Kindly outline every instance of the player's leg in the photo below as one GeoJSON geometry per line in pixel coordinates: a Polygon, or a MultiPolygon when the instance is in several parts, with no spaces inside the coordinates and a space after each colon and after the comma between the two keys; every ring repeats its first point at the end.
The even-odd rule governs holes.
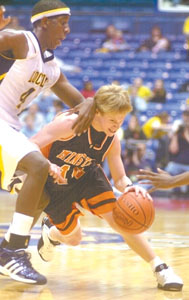
{"type": "Polygon", "coordinates": [[[148,263],[149,263],[156,278],[158,285],[159,288],[166,290],[174,291],[178,291],[182,289],[183,283],[182,279],[177,275],[174,272],[171,268],[167,266],[165,262],[161,260],[161,258],[157,256],[151,247],[149,243],[142,234],[130,234],[126,232],[116,224],[113,218],[112,212],[110,212],[101,215],[114,230],[121,234],[126,243],[128,244],[130,248],[134,251],[142,258],[148,263]]]}
{"type": "Polygon", "coordinates": [[[62,224],[58,224],[57,226],[53,225],[48,217],[44,217],[42,223],[42,235],[38,243],[38,250],[39,254],[44,261],[50,261],[52,260],[54,255],[55,247],[63,243],[73,246],[77,246],[80,242],[82,238],[82,233],[79,220],[78,217],[74,216],[71,221],[68,215],[68,219],[63,222],[62,224]],[[66,223],[69,218],[70,222],[66,223]],[[69,227],[65,225],[69,223],[69,227]],[[63,229],[66,228],[66,230],[63,229]]]}
{"type": "Polygon", "coordinates": [[[38,252],[41,257],[44,261],[51,261],[54,255],[55,247],[61,243],[65,243],[71,245],[79,245],[81,238],[81,233],[80,224],[78,218],[82,214],[76,206],[76,202],[72,201],[81,195],[79,188],[76,190],[68,188],[61,186],[54,190],[54,182],[49,177],[45,186],[45,190],[48,196],[49,203],[45,210],[48,215],[48,217],[43,218],[42,225],[42,233],[41,237],[38,242],[38,252]]]}
{"type": "Polygon", "coordinates": [[[27,154],[18,164],[18,169],[28,174],[19,193],[17,198],[15,211],[11,225],[5,237],[8,242],[7,248],[13,250],[27,248],[29,237],[29,233],[32,226],[34,217],[43,188],[48,175],[48,163],[38,151],[27,154]]]}
{"type": "Polygon", "coordinates": [[[27,248],[30,236],[29,234],[33,220],[33,214],[38,204],[39,198],[48,174],[49,165],[47,161],[40,153],[33,144],[28,141],[26,137],[12,129],[5,126],[4,129],[7,130],[9,139],[7,140],[5,136],[1,136],[0,145],[1,143],[1,156],[2,162],[1,166],[3,174],[1,182],[3,188],[7,186],[8,180],[15,170],[16,166],[22,171],[26,173],[27,177],[19,194],[17,200],[15,213],[14,213],[11,225],[5,237],[8,245],[1,245],[0,266],[0,271],[5,274],[16,280],[36,284],[42,284],[46,283],[46,278],[34,270],[30,262],[30,255],[23,250],[23,249],[27,248]]]}

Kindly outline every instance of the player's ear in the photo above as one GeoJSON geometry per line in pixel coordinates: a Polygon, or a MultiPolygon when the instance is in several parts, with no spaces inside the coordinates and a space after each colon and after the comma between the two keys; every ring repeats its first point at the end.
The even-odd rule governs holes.
{"type": "Polygon", "coordinates": [[[47,27],[49,23],[49,19],[47,17],[43,17],[41,20],[41,27],[46,28],[47,28],[47,27]]]}

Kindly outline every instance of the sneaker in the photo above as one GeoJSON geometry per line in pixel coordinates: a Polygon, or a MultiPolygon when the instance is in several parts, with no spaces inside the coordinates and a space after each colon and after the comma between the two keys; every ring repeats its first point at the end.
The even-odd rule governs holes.
{"type": "Polygon", "coordinates": [[[0,247],[0,272],[4,275],[6,275],[17,281],[33,284],[41,285],[46,284],[47,281],[45,277],[37,272],[32,266],[30,260],[32,255],[24,250],[11,250],[3,248],[0,247]]]}
{"type": "Polygon", "coordinates": [[[166,291],[181,291],[183,286],[183,282],[181,278],[177,275],[174,273],[173,269],[169,267],[164,263],[156,267],[155,271],[154,273],[158,283],[158,288],[159,288],[166,291]]]}
{"type": "Polygon", "coordinates": [[[37,249],[38,247],[38,252],[40,256],[44,261],[48,262],[52,260],[53,259],[55,247],[61,243],[50,240],[49,236],[48,236],[50,228],[53,226],[50,222],[48,218],[49,217],[44,217],[42,223],[42,234],[40,240],[39,238],[37,249]]]}

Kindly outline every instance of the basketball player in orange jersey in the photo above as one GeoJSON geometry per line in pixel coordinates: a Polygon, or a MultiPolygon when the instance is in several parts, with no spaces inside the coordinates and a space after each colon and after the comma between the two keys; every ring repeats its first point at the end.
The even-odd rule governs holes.
{"type": "Polygon", "coordinates": [[[92,100],[85,100],[79,91],[72,86],[61,72],[54,58],[53,50],[60,46],[62,42],[70,31],[69,25],[70,9],[62,2],[58,0],[41,0],[33,7],[31,21],[33,24],[33,32],[22,30],[4,30],[0,32],[0,186],[2,189],[9,190],[10,180],[14,174],[16,169],[27,173],[27,177],[17,199],[15,212],[13,215],[12,223],[0,248],[0,272],[11,277],[12,279],[33,284],[46,284],[46,278],[35,270],[32,266],[30,260],[30,255],[23,249],[27,248],[30,236],[30,231],[33,221],[33,214],[36,208],[49,172],[51,172],[48,161],[44,157],[38,150],[20,131],[19,113],[23,110],[31,103],[34,98],[47,89],[51,89],[61,100],[71,107],[76,105],[82,103],[77,109],[79,113],[78,119],[75,118],[76,133],[78,133],[87,128],[93,116],[94,109],[92,100]]]}
{"type": "Polygon", "coordinates": [[[72,128],[76,115],[70,115],[63,113],[57,116],[54,121],[45,126],[42,130],[31,139],[42,151],[50,161],[60,167],[62,176],[65,180],[64,184],[60,182],[55,172],[53,177],[49,175],[45,187],[45,192],[49,199],[49,203],[44,210],[48,216],[43,219],[42,228],[42,235],[38,243],[38,251],[43,260],[48,261],[52,259],[54,249],[57,243],[63,243],[74,246],[79,244],[82,237],[79,218],[82,214],[79,209],[78,205],[88,210],[97,216],[102,218],[116,231],[122,235],[127,244],[147,262],[151,265],[153,271],[157,279],[158,287],[167,290],[171,290],[178,291],[182,289],[183,283],[181,279],[160,258],[156,256],[152,249],[142,234],[133,235],[126,232],[114,222],[112,213],[116,198],[109,182],[102,169],[101,164],[105,157],[107,158],[110,170],[115,187],[121,192],[135,191],[137,197],[139,192],[144,196],[151,197],[144,189],[137,186],[132,186],[130,180],[126,175],[121,158],[121,147],[116,132],[122,124],[126,116],[132,109],[129,97],[126,91],[119,86],[115,85],[108,85],[100,88],[96,93],[94,99],[96,106],[96,113],[91,125],[86,132],[77,137],[72,128]]]}

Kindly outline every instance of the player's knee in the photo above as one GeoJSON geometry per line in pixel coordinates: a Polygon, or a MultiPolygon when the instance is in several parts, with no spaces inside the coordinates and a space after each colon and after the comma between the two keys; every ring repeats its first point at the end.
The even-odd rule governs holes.
{"type": "Polygon", "coordinates": [[[29,173],[33,176],[38,177],[42,179],[45,177],[47,177],[49,169],[49,164],[45,157],[37,153],[38,154],[33,156],[33,160],[31,164],[30,165],[29,173]]]}

